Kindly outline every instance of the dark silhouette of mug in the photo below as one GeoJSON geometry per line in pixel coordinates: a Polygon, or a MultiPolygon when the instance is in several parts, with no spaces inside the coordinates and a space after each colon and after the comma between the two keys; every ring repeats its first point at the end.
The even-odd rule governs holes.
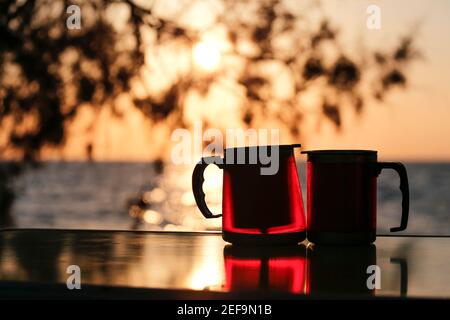
{"type": "Polygon", "coordinates": [[[369,245],[351,246],[316,246],[310,243],[307,248],[308,266],[305,287],[306,294],[317,297],[337,296],[344,297],[357,297],[361,298],[373,296],[375,293],[375,289],[368,285],[368,279],[371,284],[370,277],[373,273],[367,268],[377,265],[377,259],[376,246],[373,244],[369,245]]]}
{"type": "Polygon", "coordinates": [[[382,169],[393,169],[400,175],[400,189],[402,193],[402,214],[400,227],[391,228],[391,232],[406,230],[408,220],[409,202],[409,191],[407,173],[403,164],[391,162],[377,162],[377,152],[364,150],[321,150],[319,151],[304,151],[308,155],[307,164],[307,236],[309,241],[318,244],[365,244],[374,242],[376,238],[376,218],[377,178],[382,169]]]}
{"type": "Polygon", "coordinates": [[[234,148],[225,149],[224,158],[216,157],[204,157],[195,167],[192,178],[192,184],[194,196],[199,209],[206,218],[214,218],[222,216],[211,213],[206,204],[202,185],[204,180],[203,173],[209,163],[214,163],[224,171],[223,178],[222,210],[223,214],[223,239],[234,244],[276,244],[297,243],[304,240],[306,227],[301,191],[293,149],[301,145],[281,145],[279,146],[265,146],[234,148]],[[263,169],[270,165],[261,155],[269,150],[277,156],[271,158],[276,162],[276,172],[269,172],[272,174],[263,174],[263,169]]]}

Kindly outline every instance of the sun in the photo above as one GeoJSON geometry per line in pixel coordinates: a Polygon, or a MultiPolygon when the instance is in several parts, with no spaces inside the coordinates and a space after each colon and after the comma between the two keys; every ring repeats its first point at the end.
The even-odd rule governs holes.
{"type": "Polygon", "coordinates": [[[201,41],[196,44],[193,49],[193,59],[195,64],[205,71],[212,71],[216,70],[219,66],[221,59],[221,52],[219,47],[215,44],[211,42],[201,41]]]}

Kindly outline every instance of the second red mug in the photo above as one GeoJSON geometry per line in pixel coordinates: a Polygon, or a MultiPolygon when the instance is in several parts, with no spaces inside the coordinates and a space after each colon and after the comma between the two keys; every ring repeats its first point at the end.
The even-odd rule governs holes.
{"type": "Polygon", "coordinates": [[[361,150],[320,150],[318,151],[303,151],[308,155],[307,164],[307,237],[309,241],[318,244],[366,244],[374,242],[376,238],[376,228],[377,178],[382,169],[393,169],[400,175],[400,188],[402,195],[402,211],[400,227],[390,228],[391,232],[406,230],[408,220],[409,204],[409,189],[406,169],[403,164],[395,162],[377,162],[377,151],[361,150]]]}

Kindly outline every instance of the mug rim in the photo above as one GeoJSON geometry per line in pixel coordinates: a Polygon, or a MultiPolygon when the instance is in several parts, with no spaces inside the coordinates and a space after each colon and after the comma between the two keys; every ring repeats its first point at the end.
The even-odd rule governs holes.
{"type": "Polygon", "coordinates": [[[244,150],[246,151],[251,149],[266,148],[277,147],[284,150],[289,148],[290,149],[298,148],[301,147],[301,144],[281,144],[277,145],[275,144],[273,145],[263,145],[247,146],[235,147],[225,148],[223,149],[224,151],[229,150],[244,150]]]}
{"type": "Polygon", "coordinates": [[[315,163],[352,163],[373,162],[377,162],[377,151],[373,150],[350,150],[320,150],[302,151],[301,153],[307,155],[307,161],[315,163]]]}
{"type": "Polygon", "coordinates": [[[377,150],[366,150],[360,149],[362,150],[354,149],[341,149],[343,150],[337,149],[327,149],[323,150],[311,150],[301,151],[302,154],[305,154],[310,155],[308,154],[317,155],[368,155],[377,154],[377,150]]]}

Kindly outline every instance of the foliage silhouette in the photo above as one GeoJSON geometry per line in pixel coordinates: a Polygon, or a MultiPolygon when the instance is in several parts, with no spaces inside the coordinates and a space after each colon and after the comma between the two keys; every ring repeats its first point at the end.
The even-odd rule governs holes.
{"type": "MultiPolygon", "coordinates": [[[[6,121],[13,121],[6,147],[18,150],[24,159],[38,159],[43,146],[61,146],[65,141],[68,126],[83,103],[88,103],[94,108],[114,108],[114,101],[120,93],[127,92],[133,95],[130,85],[133,78],[139,77],[145,62],[144,28],[150,28],[155,35],[153,47],[163,46],[168,43],[179,42],[189,48],[199,41],[203,31],[181,24],[176,17],[166,18],[157,15],[151,6],[140,5],[131,0],[119,1],[99,0],[81,3],[81,12],[95,16],[90,23],[83,17],[81,30],[68,30],[65,25],[67,1],[29,0],[25,1],[5,0],[0,5],[0,33],[3,40],[0,44],[1,83],[0,96],[0,124],[6,127],[6,121]],[[106,15],[107,10],[113,5],[120,5],[120,9],[129,13],[125,27],[118,32],[106,15]],[[126,48],[119,45],[126,36],[132,44],[126,48]],[[30,117],[35,118],[34,125],[27,125],[30,117]]],[[[340,115],[344,96],[349,96],[357,109],[361,109],[368,97],[361,92],[361,83],[370,69],[370,63],[360,63],[346,55],[339,47],[339,33],[325,17],[316,29],[305,30],[298,26],[307,19],[299,13],[291,11],[282,1],[272,0],[245,3],[228,0],[224,2],[214,24],[224,26],[232,47],[226,54],[238,56],[244,64],[233,79],[245,92],[241,107],[243,125],[258,126],[254,117],[280,119],[280,126],[288,126],[295,137],[301,135],[299,130],[303,112],[297,97],[312,87],[318,87],[323,101],[318,107],[337,126],[341,126],[340,115]],[[266,62],[276,62],[289,72],[295,92],[289,97],[278,99],[270,91],[273,80],[262,73],[259,67],[266,62]],[[280,37],[286,37],[291,45],[288,51],[274,44],[280,37]],[[238,45],[248,41],[255,49],[250,53],[242,52],[238,45]],[[278,105],[274,112],[266,112],[269,104],[278,105]],[[330,47],[338,53],[337,57],[329,57],[330,47]],[[254,15],[251,19],[241,13],[246,11],[254,15]],[[292,121],[286,121],[286,112],[292,121]]],[[[187,92],[194,89],[206,96],[211,86],[228,70],[218,70],[212,74],[203,74],[189,70],[175,79],[172,83],[160,92],[143,97],[133,96],[134,105],[146,116],[156,121],[176,119],[170,123],[174,126],[187,126],[182,115],[187,92]]],[[[380,99],[393,87],[406,84],[405,65],[417,56],[411,37],[406,37],[390,52],[372,54],[377,74],[372,95],[380,99]]],[[[179,1],[180,10],[187,10],[189,2],[179,1]]],[[[313,6],[310,10],[321,10],[313,6]]]]}

